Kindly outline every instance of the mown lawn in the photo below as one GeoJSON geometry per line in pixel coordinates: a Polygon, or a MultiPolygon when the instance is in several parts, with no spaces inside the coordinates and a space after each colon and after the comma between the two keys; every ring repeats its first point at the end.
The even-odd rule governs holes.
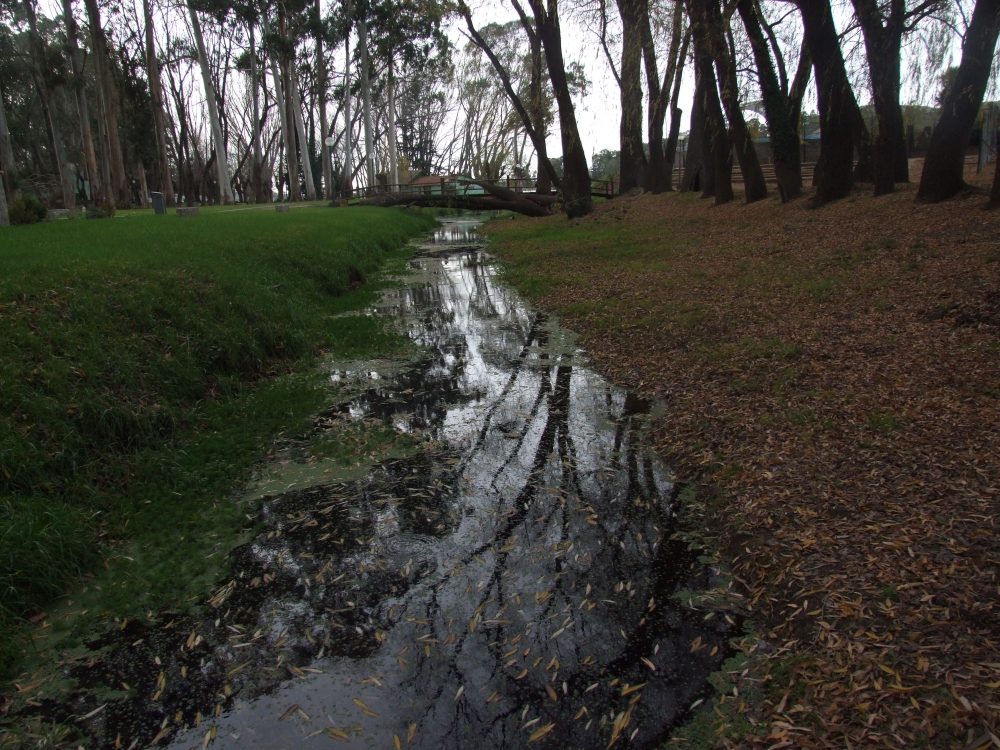
{"type": "Polygon", "coordinates": [[[0,230],[0,542],[0,674],[19,662],[26,650],[44,647],[27,639],[22,620],[48,606],[53,597],[74,589],[77,631],[89,622],[169,606],[178,609],[197,598],[215,578],[225,551],[253,521],[230,497],[277,435],[301,429],[326,397],[311,372],[316,357],[362,358],[396,352],[403,342],[374,317],[341,314],[367,305],[373,298],[371,279],[388,259],[402,256],[405,239],[431,228],[431,215],[379,209],[314,209],[278,214],[272,211],[214,211],[193,219],[135,213],[107,220],[66,220],[0,230]]]}

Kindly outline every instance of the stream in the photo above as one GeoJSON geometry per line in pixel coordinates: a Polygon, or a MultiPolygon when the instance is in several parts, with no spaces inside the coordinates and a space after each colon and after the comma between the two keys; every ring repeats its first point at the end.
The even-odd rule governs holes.
{"type": "Polygon", "coordinates": [[[660,746],[698,700],[712,695],[707,676],[722,665],[734,624],[689,608],[672,595],[708,585],[710,575],[686,543],[674,538],[679,507],[668,472],[647,447],[653,404],[604,380],[590,368],[572,333],[530,306],[502,281],[477,232],[479,217],[451,217],[420,245],[402,285],[384,292],[375,313],[393,318],[422,351],[415,363],[398,374],[371,377],[366,390],[315,419],[316,431],[336,420],[386,420],[432,447],[378,463],[360,478],[300,488],[263,498],[265,532],[230,553],[231,575],[209,595],[203,616],[126,622],[89,645],[104,652],[103,660],[65,668],[80,692],[47,713],[86,728],[95,747],[286,748],[347,744],[364,747],[464,748],[660,746]],[[130,689],[98,700],[87,688],[122,684],[130,689]]]}

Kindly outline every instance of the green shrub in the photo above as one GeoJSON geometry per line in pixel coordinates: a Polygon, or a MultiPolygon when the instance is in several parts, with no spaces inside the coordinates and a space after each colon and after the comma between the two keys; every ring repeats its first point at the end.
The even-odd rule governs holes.
{"type": "Polygon", "coordinates": [[[9,208],[9,214],[11,225],[18,225],[33,224],[44,220],[48,212],[46,206],[36,198],[30,195],[25,195],[12,203],[9,208]]]}
{"type": "Polygon", "coordinates": [[[86,218],[93,219],[112,218],[115,213],[115,206],[111,203],[103,203],[105,204],[91,206],[87,208],[86,214],[86,218]]]}

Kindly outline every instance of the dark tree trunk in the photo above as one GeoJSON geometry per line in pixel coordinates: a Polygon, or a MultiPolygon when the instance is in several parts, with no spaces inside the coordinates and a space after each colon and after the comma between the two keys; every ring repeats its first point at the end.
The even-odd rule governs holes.
{"type": "Polygon", "coordinates": [[[918,199],[927,202],[937,202],[956,195],[964,185],[963,177],[965,149],[985,92],[1000,28],[1000,0],[977,0],[963,46],[962,57],[957,74],[945,94],[940,118],[932,134],[918,191],[918,199]]]}
{"type": "Polygon", "coordinates": [[[801,166],[799,154],[799,138],[789,110],[787,92],[783,91],[761,26],[756,5],[752,0],[740,0],[737,7],[749,37],[758,72],[759,82],[767,122],[778,190],[783,203],[800,196],[802,191],[801,166]]]}
{"type": "Polygon", "coordinates": [[[547,177],[547,191],[553,185],[562,190],[562,183],[548,158],[545,140],[545,115],[542,102],[541,59],[542,41],[537,22],[533,24],[518,2],[514,3],[522,24],[528,34],[534,54],[539,54],[537,100],[528,103],[533,107],[531,113],[524,105],[511,82],[509,72],[483,37],[479,34],[472,20],[471,12],[464,2],[460,2],[458,7],[466,21],[472,40],[487,56],[501,81],[507,95],[518,114],[525,129],[535,148],[539,164],[539,191],[541,187],[541,176],[543,169],[547,177]]]}
{"type": "Polygon", "coordinates": [[[705,169],[705,148],[704,141],[705,121],[703,83],[695,65],[696,76],[695,89],[692,102],[689,137],[687,147],[683,178],[680,185],[681,192],[697,191],[703,188],[705,169]]]}
{"type": "Polygon", "coordinates": [[[562,51],[560,26],[557,11],[557,0],[548,0],[546,9],[542,0],[531,0],[531,6],[535,15],[537,32],[542,42],[552,85],[558,107],[563,154],[563,165],[564,171],[562,185],[564,209],[569,217],[576,217],[590,213],[593,205],[588,165],[579,133],[562,51]]]}
{"type": "Polygon", "coordinates": [[[539,143],[536,147],[537,163],[536,193],[547,195],[551,193],[552,181],[550,174],[551,164],[548,158],[545,140],[546,126],[546,115],[544,103],[544,61],[541,41],[536,33],[532,33],[529,39],[531,53],[531,76],[529,88],[530,101],[529,106],[529,114],[536,133],[540,134],[539,143]],[[549,164],[548,169],[543,165],[549,164]]]}
{"type": "Polygon", "coordinates": [[[642,188],[647,165],[647,161],[643,150],[642,123],[643,108],[641,78],[644,28],[648,10],[644,0],[617,0],[623,30],[620,81],[620,98],[622,111],[620,125],[620,192],[624,193],[635,188],[642,188]]]}
{"type": "Polygon", "coordinates": [[[853,161],[857,123],[853,115],[859,109],[847,77],[839,40],[830,6],[829,0],[796,0],[803,19],[805,39],[813,61],[816,78],[821,131],[820,152],[815,175],[816,194],[814,200],[817,205],[845,197],[850,191],[853,184],[853,161]]]}
{"type": "Polygon", "coordinates": [[[864,35],[876,117],[876,130],[872,144],[874,192],[876,196],[893,192],[900,166],[900,155],[903,159],[902,168],[906,171],[902,110],[899,104],[901,42],[905,24],[905,0],[891,0],[888,7],[888,17],[883,19],[883,12],[876,0],[852,0],[864,35]]]}
{"type": "Polygon", "coordinates": [[[995,171],[990,198],[986,208],[990,210],[993,210],[1000,207],[1000,157],[996,161],[995,171]]]}
{"type": "MultiPolygon", "coordinates": [[[[676,148],[676,137],[669,155],[664,152],[663,131],[668,106],[672,115],[676,109],[676,100],[671,98],[671,89],[677,90],[674,82],[682,78],[683,56],[686,52],[689,36],[685,34],[682,46],[683,3],[677,2],[674,8],[671,42],[669,47],[667,69],[661,85],[658,72],[655,49],[647,5],[643,21],[643,53],[646,72],[649,103],[648,108],[648,133],[649,155],[644,185],[647,190],[654,193],[660,193],[672,190],[672,175],[674,155],[676,148]]],[[[671,133],[673,129],[674,118],[672,122],[671,133]]]]}
{"type": "Polygon", "coordinates": [[[683,75],[683,70],[691,37],[690,32],[684,36],[679,56],[674,81],[673,93],[671,99],[671,123],[665,147],[663,183],[662,181],[663,192],[673,190],[672,182],[681,122],[683,111],[677,107],[683,75]]]}
{"type": "Polygon", "coordinates": [[[715,64],[722,104],[729,123],[731,136],[743,178],[746,204],[766,198],[768,193],[761,166],[739,102],[739,91],[735,64],[726,35],[727,25],[721,14],[718,0],[691,0],[690,6],[693,20],[693,29],[696,36],[703,33],[708,52],[715,64]]]}
{"type": "Polygon", "coordinates": [[[703,197],[714,195],[716,206],[732,201],[734,197],[732,185],[732,144],[727,131],[721,103],[719,97],[711,53],[704,24],[696,16],[691,19],[695,48],[695,58],[699,81],[698,87],[701,92],[705,117],[703,149],[705,161],[705,175],[703,197]]]}

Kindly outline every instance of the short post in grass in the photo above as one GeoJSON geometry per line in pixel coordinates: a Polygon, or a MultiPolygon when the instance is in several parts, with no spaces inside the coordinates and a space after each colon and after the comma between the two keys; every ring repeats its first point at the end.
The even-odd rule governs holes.
{"type": "Polygon", "coordinates": [[[290,206],[287,204],[277,204],[275,208],[276,212],[280,213],[284,213],[290,211],[290,206]]]}
{"type": "Polygon", "coordinates": [[[153,208],[156,215],[162,215],[166,214],[166,207],[164,197],[162,192],[151,192],[150,195],[153,208]]]}

